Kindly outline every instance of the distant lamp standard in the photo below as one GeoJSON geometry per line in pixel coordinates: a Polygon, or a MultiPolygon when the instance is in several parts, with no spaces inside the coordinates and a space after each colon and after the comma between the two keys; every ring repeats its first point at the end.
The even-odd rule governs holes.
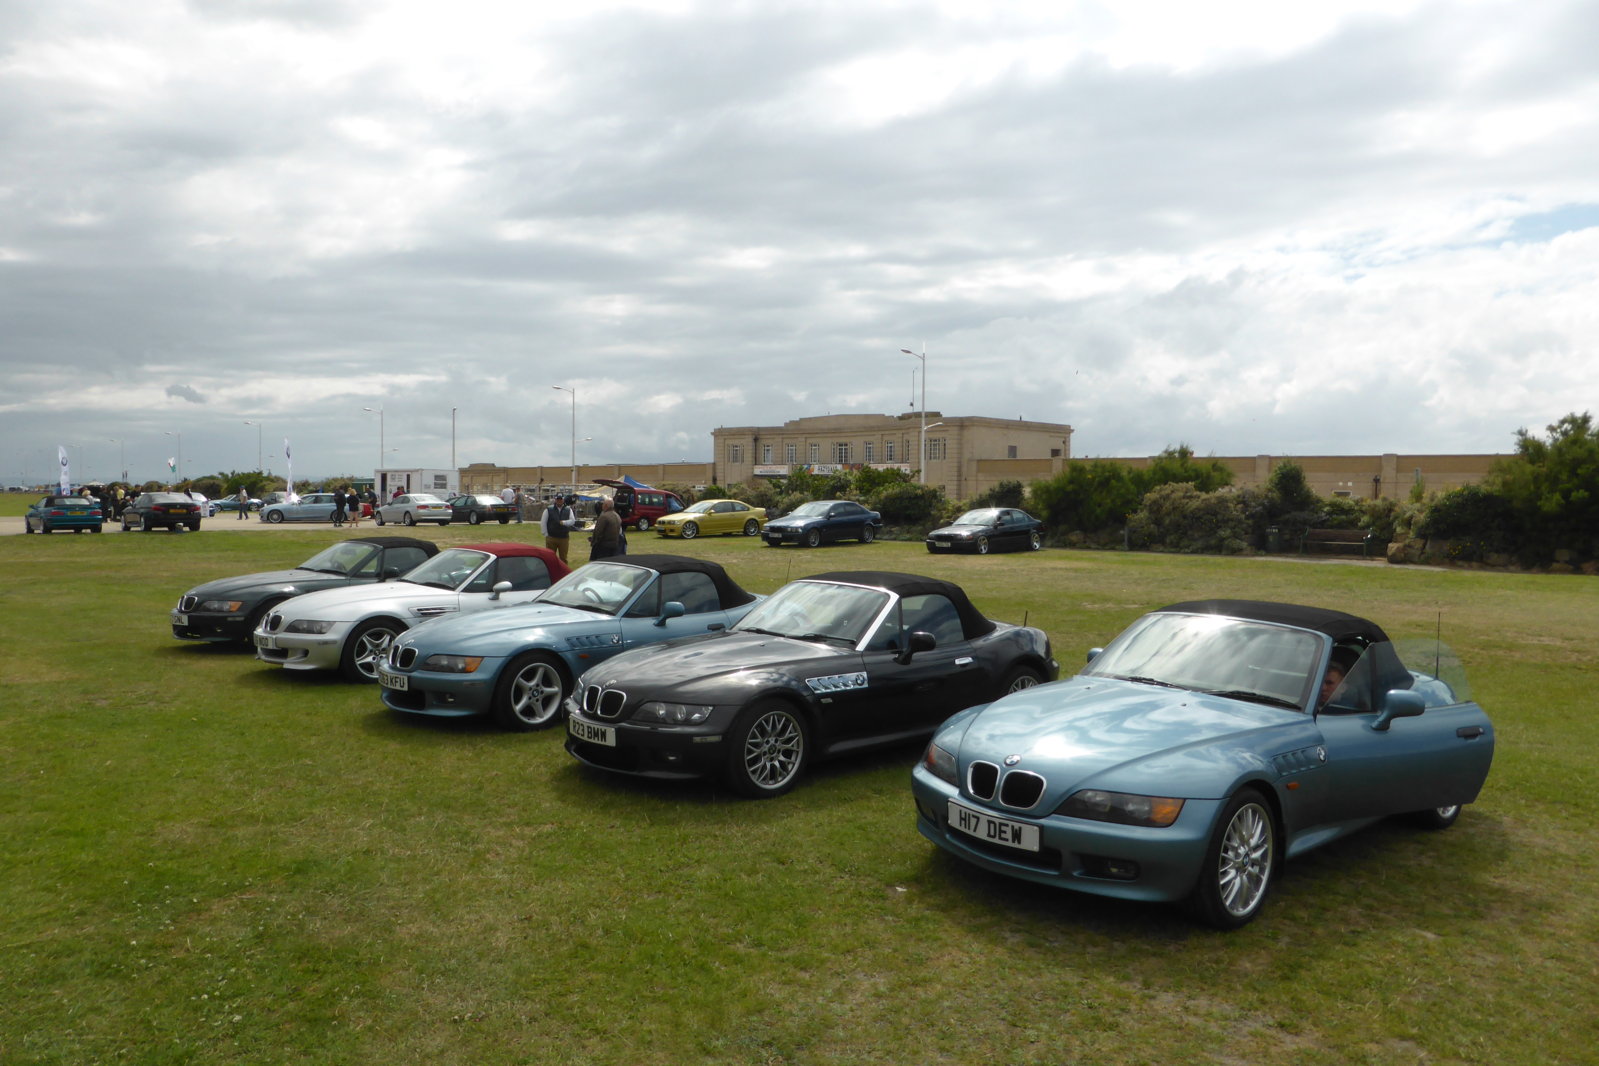
{"type": "Polygon", "coordinates": [[[575,388],[559,386],[550,386],[555,390],[568,392],[571,397],[571,453],[570,457],[571,467],[571,492],[576,493],[576,454],[575,447],[577,442],[575,424],[575,415],[576,395],[575,388]]]}
{"type": "Polygon", "coordinates": [[[178,484],[182,481],[184,476],[183,471],[184,467],[183,456],[182,435],[180,431],[164,431],[164,435],[177,437],[177,448],[176,463],[174,470],[178,484]]]}
{"type": "Polygon", "coordinates": [[[251,420],[244,420],[242,424],[249,425],[254,425],[258,430],[258,472],[264,472],[262,439],[263,423],[259,421],[251,420]]]}
{"type": "Polygon", "coordinates": [[[119,444],[119,451],[121,471],[121,481],[127,482],[128,478],[125,455],[125,443],[122,439],[110,438],[109,442],[119,444]]]}
{"type": "Polygon", "coordinates": [[[909,355],[921,361],[920,434],[919,471],[919,483],[926,484],[926,466],[927,462],[926,449],[927,414],[926,401],[926,354],[924,340],[921,355],[908,349],[901,349],[902,353],[909,355]]]}
{"type": "Polygon", "coordinates": [[[456,442],[457,408],[452,407],[451,412],[451,467],[452,473],[458,470],[456,454],[456,442]]]}
{"type": "Polygon", "coordinates": [[[378,413],[380,417],[380,447],[378,467],[374,472],[374,492],[376,489],[378,472],[382,469],[386,454],[385,439],[385,432],[384,409],[380,407],[375,409],[370,407],[363,407],[363,411],[371,413],[378,413]]]}

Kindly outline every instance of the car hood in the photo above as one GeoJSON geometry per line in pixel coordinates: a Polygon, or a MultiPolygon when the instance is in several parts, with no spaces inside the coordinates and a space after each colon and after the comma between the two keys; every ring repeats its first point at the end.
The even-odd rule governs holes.
{"type": "Polygon", "coordinates": [[[422,607],[444,605],[455,606],[460,598],[456,591],[429,587],[400,580],[376,584],[360,584],[322,590],[295,597],[274,609],[288,618],[301,618],[339,621],[361,618],[376,610],[411,611],[422,607]]]}
{"type": "Polygon", "coordinates": [[[1195,798],[1218,798],[1251,769],[1264,769],[1275,779],[1271,756],[1314,745],[1319,735],[1311,717],[1300,712],[1206,694],[1097,677],[1076,677],[1059,683],[1028,689],[953,717],[941,730],[935,742],[956,754],[962,770],[973,760],[983,759],[1005,765],[1008,757],[1020,757],[1012,766],[1042,775],[1049,783],[1044,802],[1050,809],[1081,787],[1195,798]]]}
{"type": "Polygon", "coordinates": [[[767,522],[767,528],[801,528],[808,525],[822,522],[826,520],[824,516],[795,516],[791,515],[780,518],[772,519],[767,522]]]}
{"type": "Polygon", "coordinates": [[[965,535],[976,534],[988,531],[991,527],[985,525],[967,524],[954,524],[938,528],[929,532],[926,536],[945,535],[965,535]]]}
{"type": "Polygon", "coordinates": [[[292,594],[326,588],[348,582],[347,576],[303,569],[294,569],[256,573],[220,579],[197,586],[185,594],[207,599],[244,593],[288,592],[292,594]]]}
{"type": "Polygon", "coordinates": [[[674,693],[703,702],[740,702],[744,687],[763,683],[774,674],[796,677],[810,677],[858,667],[860,654],[836,645],[760,634],[735,632],[678,639],[630,651],[599,667],[598,684],[622,686],[634,697],[646,691],[662,697],[674,693]]]}
{"type": "Polygon", "coordinates": [[[618,620],[613,616],[560,605],[536,603],[512,604],[505,609],[440,618],[412,630],[399,640],[416,646],[421,653],[499,654],[531,644],[545,642],[540,638],[549,633],[549,640],[558,640],[574,632],[585,630],[615,631],[618,620]]]}

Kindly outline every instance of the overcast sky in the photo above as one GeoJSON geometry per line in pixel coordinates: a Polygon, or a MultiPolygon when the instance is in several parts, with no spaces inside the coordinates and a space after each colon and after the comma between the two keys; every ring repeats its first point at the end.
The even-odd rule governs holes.
{"type": "Polygon", "coordinates": [[[188,473],[256,468],[258,440],[274,472],[289,437],[298,477],[371,471],[383,439],[387,466],[448,466],[454,407],[458,462],[567,463],[575,394],[579,462],[708,460],[712,429],[830,413],[912,411],[924,344],[930,410],[1070,423],[1076,456],[1142,456],[1182,442],[1204,455],[1510,451],[1514,434],[1599,405],[1599,6],[1589,1],[1284,3],[1280,0],[1069,3],[507,3],[502,0],[0,0],[0,481],[53,479],[57,444],[70,444],[75,477],[162,477],[180,433],[188,473]]]}

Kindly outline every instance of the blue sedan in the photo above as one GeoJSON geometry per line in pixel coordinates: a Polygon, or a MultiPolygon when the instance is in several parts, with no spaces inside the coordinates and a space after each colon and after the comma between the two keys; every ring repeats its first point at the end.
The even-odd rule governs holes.
{"type": "Polygon", "coordinates": [[[261,508],[260,521],[274,524],[289,521],[333,522],[336,506],[334,493],[310,493],[291,501],[287,500],[269,503],[261,508]]]}
{"type": "Polygon", "coordinates": [[[882,522],[880,514],[853,501],[839,500],[806,501],[786,516],[768,521],[761,533],[767,545],[775,547],[787,542],[807,547],[817,547],[824,543],[845,539],[853,539],[869,544],[881,530],[882,522]]]}
{"type": "Polygon", "coordinates": [[[489,713],[505,728],[528,731],[560,722],[563,703],[584,671],[626,650],[675,638],[723,631],[763,598],[746,592],[714,562],[670,555],[630,555],[586,564],[557,582],[534,602],[495,611],[427,622],[396,638],[378,672],[384,703],[395,711],[449,717],[489,713]]]}
{"type": "Polygon", "coordinates": [[[91,499],[74,496],[48,496],[29,506],[24,518],[24,532],[30,534],[37,532],[47,534],[60,530],[101,532],[103,525],[103,511],[99,504],[91,499]]]}
{"type": "Polygon", "coordinates": [[[1072,679],[1026,690],[956,714],[941,726],[912,774],[918,829],[926,838],[958,857],[994,872],[1091,893],[1134,900],[1186,902],[1201,920],[1220,929],[1241,926],[1257,915],[1282,861],[1390,816],[1403,815],[1428,828],[1446,829],[1479,794],[1493,760],[1493,724],[1467,693],[1452,654],[1431,641],[1416,661],[1434,672],[1406,668],[1393,642],[1372,622],[1337,611],[1250,601],[1205,601],[1174,605],[1141,617],[1072,679]]]}

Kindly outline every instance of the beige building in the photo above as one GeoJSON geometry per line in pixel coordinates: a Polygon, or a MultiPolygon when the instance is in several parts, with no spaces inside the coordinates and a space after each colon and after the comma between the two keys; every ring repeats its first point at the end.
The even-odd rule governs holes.
{"type": "MultiPolygon", "coordinates": [[[[913,412],[896,416],[876,414],[828,415],[795,419],[778,426],[721,427],[713,431],[713,476],[717,484],[729,485],[761,477],[786,475],[796,468],[826,471],[843,467],[868,466],[903,469],[914,474],[923,465],[916,460],[922,432],[922,414],[913,412]]],[[[1029,480],[1048,477],[1070,459],[1071,426],[1063,424],[973,416],[956,417],[929,410],[926,415],[926,484],[942,487],[947,495],[961,500],[976,495],[992,484],[983,480],[982,464],[999,461],[1029,472],[1004,475],[1029,480]]]]}
{"type": "MultiPolygon", "coordinates": [[[[1234,473],[1234,487],[1261,487],[1267,482],[1273,468],[1282,462],[1293,461],[1305,472],[1307,484],[1317,495],[1330,497],[1406,499],[1418,482],[1427,493],[1439,492],[1482,481],[1495,461],[1507,457],[1496,454],[1446,454],[1426,455],[1386,453],[1382,454],[1343,456],[1289,456],[1259,455],[1243,457],[1195,456],[1196,460],[1220,462],[1234,473]]],[[[1107,461],[1140,469],[1148,467],[1156,457],[1138,458],[1114,458],[1107,461]]],[[[991,475],[1000,473],[991,469],[985,472],[991,475]]]]}

